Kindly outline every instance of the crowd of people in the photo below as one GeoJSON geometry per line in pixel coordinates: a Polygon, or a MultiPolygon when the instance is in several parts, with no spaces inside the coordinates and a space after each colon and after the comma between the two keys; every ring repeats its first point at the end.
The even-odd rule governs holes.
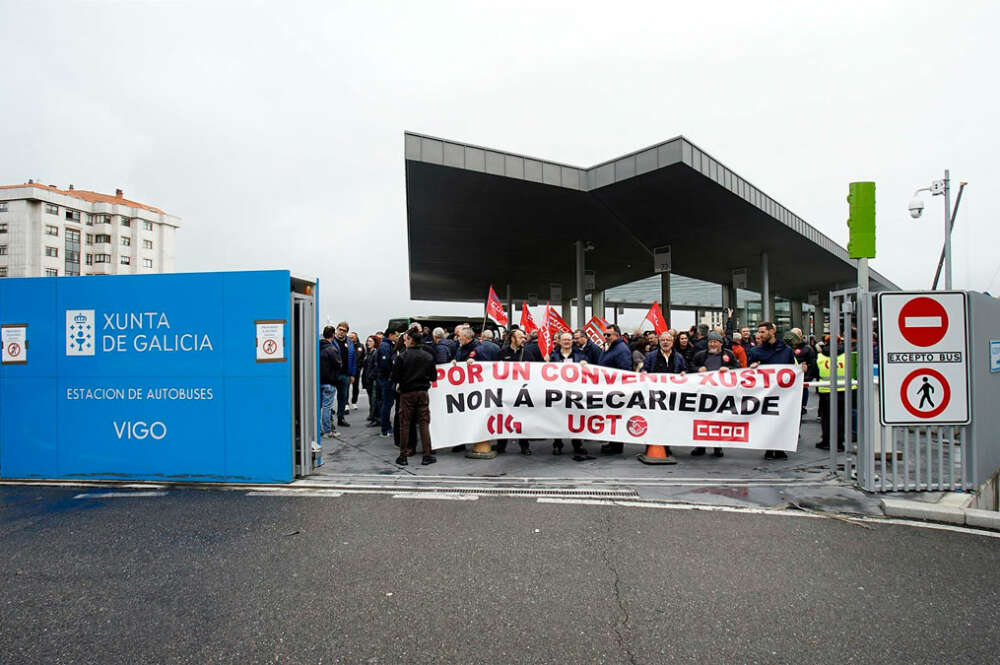
{"type": "MultiPolygon", "coordinates": [[[[478,335],[470,324],[457,325],[451,332],[441,328],[427,329],[416,323],[405,329],[384,331],[368,336],[363,343],[347,322],[325,327],[319,350],[323,437],[340,437],[339,428],[351,427],[346,416],[357,409],[362,387],[368,396],[367,427],[380,427],[380,437],[393,439],[400,452],[395,463],[405,466],[415,453],[418,434],[422,445],[422,465],[436,463],[430,440],[428,391],[435,378],[437,365],[471,361],[583,362],[625,370],[653,373],[672,373],[720,371],[773,364],[803,364],[806,381],[829,380],[832,365],[843,378],[843,354],[833,363],[823,353],[829,341],[805,337],[799,328],[792,328],[779,338],[775,324],[763,321],[754,328],[738,328],[731,309],[725,327],[700,324],[685,330],[670,329],[662,333],[636,330],[631,336],[614,324],[607,326],[604,343],[598,344],[581,329],[553,335],[553,351],[545,358],[534,330],[529,335],[515,325],[507,332],[484,329],[478,335]]],[[[823,436],[815,447],[828,448],[830,388],[818,388],[823,436]]],[[[603,455],[622,454],[624,444],[610,441],[599,448],[603,455]]],[[[530,439],[518,439],[521,455],[532,455],[530,439]]],[[[764,459],[786,459],[788,454],[779,450],[766,450],[764,459]]],[[[576,455],[588,454],[581,440],[570,441],[576,455]]],[[[493,441],[493,449],[501,454],[506,452],[507,440],[493,441]]],[[[564,441],[557,439],[552,443],[552,454],[561,455],[564,441]]],[[[804,417],[810,392],[804,388],[801,413],[804,417]]],[[[839,409],[844,407],[844,387],[837,394],[839,409]]],[[[706,455],[706,448],[694,447],[691,456],[706,455]]],[[[723,448],[714,448],[713,456],[723,457],[723,448]]],[[[836,445],[843,450],[843,431],[836,445]]],[[[676,461],[667,446],[668,461],[676,461]]],[[[465,450],[462,445],[451,450],[465,450]]]]}

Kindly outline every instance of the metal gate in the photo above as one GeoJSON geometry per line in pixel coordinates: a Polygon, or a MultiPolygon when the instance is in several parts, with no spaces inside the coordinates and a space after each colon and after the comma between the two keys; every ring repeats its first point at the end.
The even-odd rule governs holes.
{"type": "Polygon", "coordinates": [[[292,292],[291,297],[291,308],[292,314],[290,326],[291,343],[292,417],[292,432],[294,471],[296,476],[308,475],[314,467],[314,450],[319,450],[317,378],[316,374],[318,346],[315,309],[315,296],[292,292]]]}
{"type": "Polygon", "coordinates": [[[848,289],[830,293],[830,341],[828,353],[836,368],[836,358],[845,351],[844,379],[834,370],[830,377],[830,416],[831,468],[838,469],[843,465],[843,480],[856,482],[862,489],[875,492],[902,491],[949,491],[972,488],[969,464],[969,440],[967,426],[883,426],[879,421],[878,360],[874,351],[876,316],[874,294],[857,289],[848,289]],[[846,451],[838,454],[836,442],[840,431],[845,433],[846,451]],[[841,386],[844,390],[843,409],[838,403],[837,393],[841,386]],[[853,389],[856,395],[848,398],[853,389]]]}

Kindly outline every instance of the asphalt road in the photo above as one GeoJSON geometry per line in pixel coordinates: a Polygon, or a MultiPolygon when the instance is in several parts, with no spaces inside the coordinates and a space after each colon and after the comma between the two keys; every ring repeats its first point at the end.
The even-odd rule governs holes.
{"type": "Polygon", "coordinates": [[[419,500],[365,495],[335,497],[247,496],[245,492],[171,491],[162,496],[93,498],[109,490],[0,487],[0,663],[666,663],[993,663],[1000,648],[1000,539],[885,524],[869,529],[837,520],[583,505],[540,504],[528,499],[483,497],[476,501],[419,500]]]}

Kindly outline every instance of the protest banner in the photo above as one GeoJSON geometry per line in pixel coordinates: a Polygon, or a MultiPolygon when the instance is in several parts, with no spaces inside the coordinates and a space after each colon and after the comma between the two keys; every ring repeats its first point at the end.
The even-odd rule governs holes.
{"type": "Polygon", "coordinates": [[[434,449],[489,439],[589,439],[647,445],[704,446],[795,451],[798,442],[803,376],[800,366],[784,365],[691,374],[646,374],[579,363],[475,362],[438,366],[437,380],[430,389],[431,435],[434,449]]]}

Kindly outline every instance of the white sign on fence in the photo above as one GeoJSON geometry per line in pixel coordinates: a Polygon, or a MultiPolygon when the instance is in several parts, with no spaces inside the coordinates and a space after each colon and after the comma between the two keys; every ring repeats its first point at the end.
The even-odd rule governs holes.
{"type": "Polygon", "coordinates": [[[881,422],[885,425],[917,424],[922,425],[943,425],[966,424],[970,422],[966,298],[963,292],[883,292],[878,295],[880,360],[879,367],[881,422]]]}
{"type": "Polygon", "coordinates": [[[577,363],[484,362],[437,366],[437,380],[430,390],[431,438],[434,449],[493,439],[589,439],[637,444],[725,447],[795,451],[798,441],[803,376],[799,367],[782,365],[695,374],[645,374],[577,363]]]}

